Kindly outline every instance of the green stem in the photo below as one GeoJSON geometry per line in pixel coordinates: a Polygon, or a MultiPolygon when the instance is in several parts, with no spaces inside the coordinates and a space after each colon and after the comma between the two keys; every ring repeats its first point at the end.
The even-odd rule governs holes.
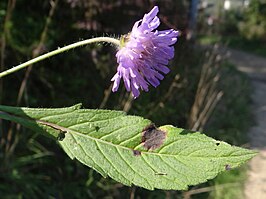
{"type": "Polygon", "coordinates": [[[24,68],[28,66],[43,60],[53,56],[78,47],[93,43],[98,42],[106,42],[114,44],[118,46],[120,46],[120,41],[116,39],[108,37],[96,37],[98,38],[93,38],[78,42],[69,45],[58,49],[48,53],[42,55],[30,60],[26,62],[16,66],[12,68],[7,70],[0,73],[0,78],[15,72],[24,68]]]}

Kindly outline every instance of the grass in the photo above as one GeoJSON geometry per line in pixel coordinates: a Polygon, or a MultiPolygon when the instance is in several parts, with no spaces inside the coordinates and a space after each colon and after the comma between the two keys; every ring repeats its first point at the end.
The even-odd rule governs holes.
{"type": "Polygon", "coordinates": [[[205,35],[200,35],[198,38],[198,42],[202,45],[210,45],[214,44],[218,42],[220,42],[220,37],[217,35],[212,34],[214,35],[207,35],[209,36],[205,35]]]}
{"type": "Polygon", "coordinates": [[[217,43],[221,43],[229,47],[247,52],[261,56],[266,57],[266,41],[255,40],[248,40],[242,37],[238,36],[230,36],[222,37],[218,35],[212,34],[214,35],[200,35],[198,39],[199,43],[203,45],[211,45],[217,43]]]}
{"type": "Polygon", "coordinates": [[[244,198],[244,193],[243,191],[244,187],[244,183],[246,179],[246,175],[247,167],[243,166],[238,169],[235,169],[231,171],[220,174],[214,181],[214,188],[210,195],[211,198],[220,199],[240,199],[244,198]]]}
{"type": "Polygon", "coordinates": [[[266,57],[266,41],[254,40],[248,40],[240,37],[236,37],[230,37],[225,39],[225,40],[228,44],[228,46],[234,48],[238,49],[255,54],[257,55],[266,57]]]}

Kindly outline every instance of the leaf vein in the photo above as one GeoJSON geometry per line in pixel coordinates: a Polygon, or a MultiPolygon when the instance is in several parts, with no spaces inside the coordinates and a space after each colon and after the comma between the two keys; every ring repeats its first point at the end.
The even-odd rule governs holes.
{"type": "Polygon", "coordinates": [[[140,136],[140,133],[138,132],[135,133],[137,134],[132,137],[119,143],[118,144],[118,145],[122,145],[127,142],[130,142],[132,140],[137,139],[135,138],[140,136]]]}
{"type": "MultiPolygon", "coordinates": [[[[112,135],[113,133],[117,133],[117,131],[119,131],[123,129],[128,128],[128,126],[122,126],[124,127],[120,127],[112,131],[109,132],[111,133],[108,133],[102,136],[97,138],[98,139],[104,139],[108,136],[112,135]]],[[[138,126],[138,124],[133,124],[135,125],[130,125],[133,126],[138,126]]],[[[120,145],[120,143],[115,143],[118,145],[120,145]]],[[[125,140],[121,141],[124,142],[124,141],[125,140]]],[[[128,140],[127,138],[126,140],[128,140]]]]}
{"type": "Polygon", "coordinates": [[[166,147],[168,147],[172,145],[173,144],[175,144],[183,140],[184,139],[180,139],[178,140],[174,140],[171,142],[167,143],[167,144],[162,146],[159,150],[158,153],[162,152],[160,151],[162,150],[166,147]]]}
{"type": "Polygon", "coordinates": [[[99,149],[99,151],[103,156],[109,163],[114,169],[115,170],[119,173],[117,174],[119,174],[124,178],[124,182],[128,181],[126,176],[124,176],[124,174],[118,170],[112,162],[112,160],[111,162],[103,152],[100,146],[96,140],[95,142],[96,144],[99,149]]]}
{"type": "MultiPolygon", "coordinates": [[[[169,166],[167,167],[169,167],[173,170],[180,175],[182,175],[185,179],[186,177],[187,182],[188,180],[187,176],[178,171],[178,170],[168,163],[160,156],[159,157],[162,161],[163,162],[167,165],[169,166]]],[[[182,183],[178,183],[182,186],[184,185],[182,183]]]]}
{"type": "MultiPolygon", "coordinates": [[[[105,119],[95,121],[91,121],[91,118],[89,121],[85,121],[80,123],[68,126],[65,127],[68,128],[73,128],[74,126],[74,128],[78,127],[82,125],[85,125],[87,123],[95,123],[99,122],[108,121],[119,118],[119,117],[123,117],[122,116],[118,116],[116,117],[105,119]]],[[[97,115],[92,116],[94,117],[97,115]]]]}
{"type": "MultiPolygon", "coordinates": [[[[146,178],[141,175],[136,171],[134,169],[131,165],[127,163],[127,162],[117,147],[116,148],[116,149],[119,155],[122,159],[134,173],[135,173],[145,180],[149,186],[153,188],[154,186],[151,185],[147,179],[148,178],[146,178]]],[[[132,183],[134,179],[133,177],[132,181],[132,183]]]]}
{"type": "Polygon", "coordinates": [[[75,136],[71,134],[71,136],[74,141],[77,145],[79,145],[79,147],[83,152],[86,156],[86,157],[90,157],[90,160],[92,160],[93,164],[99,167],[100,168],[101,168],[93,159],[83,148],[77,141],[75,137],[73,137],[75,136]]]}
{"type": "MultiPolygon", "coordinates": [[[[148,161],[146,158],[145,159],[143,155],[141,156],[145,163],[153,170],[155,175],[158,173],[164,173],[164,171],[156,171],[158,168],[155,169],[148,161]]],[[[168,175],[166,172],[166,175],[162,175],[161,177],[165,178],[170,181],[175,182],[175,180],[166,176],[168,175]]]]}

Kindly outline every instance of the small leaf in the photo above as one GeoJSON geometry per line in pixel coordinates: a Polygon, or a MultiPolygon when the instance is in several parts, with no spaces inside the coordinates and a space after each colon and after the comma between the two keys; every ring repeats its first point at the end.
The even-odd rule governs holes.
{"type": "Polygon", "coordinates": [[[149,189],[168,189],[183,190],[187,189],[189,185],[195,185],[204,182],[217,176],[220,172],[229,170],[238,166],[256,155],[256,152],[238,147],[232,146],[224,142],[217,141],[211,138],[197,132],[193,132],[168,125],[157,128],[149,120],[136,116],[128,116],[123,112],[119,111],[103,110],[80,109],[80,105],[76,105],[68,108],[46,109],[21,108],[4,106],[0,106],[0,118],[13,121],[32,129],[37,132],[43,133],[51,136],[58,141],[70,158],[77,160],[101,173],[104,177],[109,176],[117,181],[129,186],[132,184],[149,189]]]}

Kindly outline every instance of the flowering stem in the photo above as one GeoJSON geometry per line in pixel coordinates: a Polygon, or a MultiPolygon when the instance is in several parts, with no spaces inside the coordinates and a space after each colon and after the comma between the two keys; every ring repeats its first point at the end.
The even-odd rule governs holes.
{"type": "Polygon", "coordinates": [[[0,78],[15,72],[24,68],[28,66],[43,60],[53,56],[78,47],[93,43],[100,42],[106,42],[114,44],[118,46],[120,45],[120,41],[117,39],[112,38],[108,37],[96,37],[98,38],[93,38],[82,41],[77,42],[58,49],[42,55],[30,60],[26,62],[16,66],[12,68],[7,70],[0,73],[0,78]]]}

